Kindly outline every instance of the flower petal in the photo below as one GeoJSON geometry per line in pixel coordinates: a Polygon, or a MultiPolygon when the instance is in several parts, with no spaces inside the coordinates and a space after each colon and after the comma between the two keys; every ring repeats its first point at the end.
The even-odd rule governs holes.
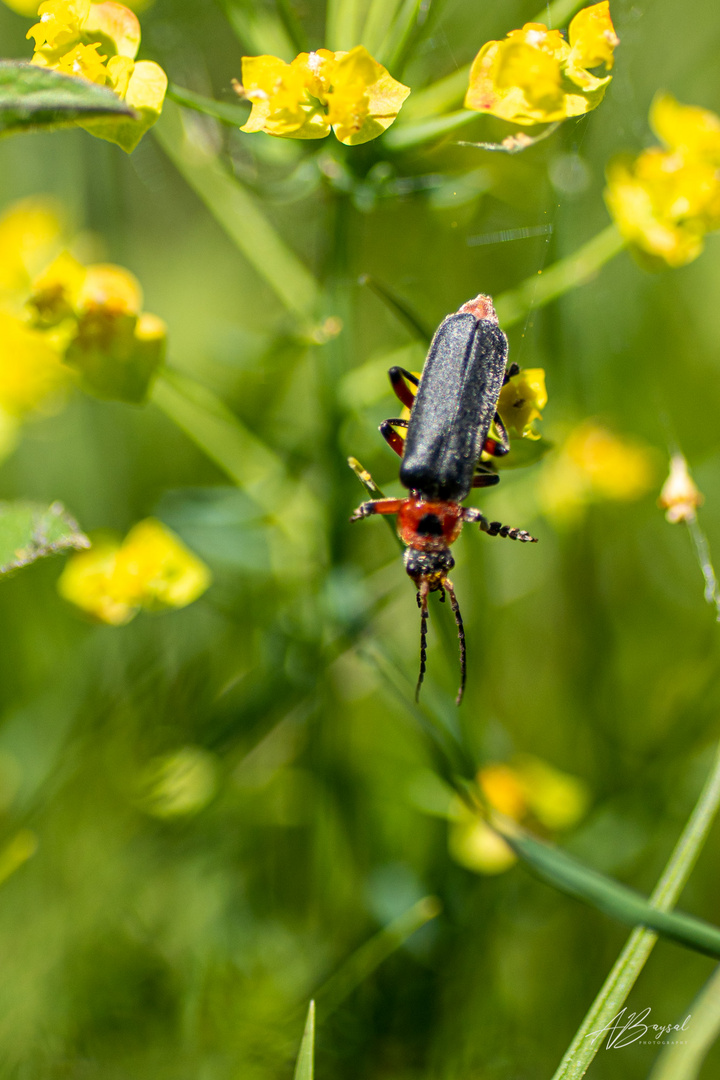
{"type": "Polygon", "coordinates": [[[85,32],[91,35],[100,34],[104,45],[109,42],[117,55],[134,59],[138,51],[141,38],[141,29],[136,15],[128,8],[111,0],[106,0],[102,3],[93,3],[84,26],[85,32]]]}

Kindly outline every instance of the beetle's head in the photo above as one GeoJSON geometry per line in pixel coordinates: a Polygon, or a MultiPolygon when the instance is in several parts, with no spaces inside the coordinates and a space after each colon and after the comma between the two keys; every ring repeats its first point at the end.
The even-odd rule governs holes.
{"type": "Polygon", "coordinates": [[[427,591],[434,591],[442,588],[447,575],[455,565],[453,557],[447,547],[440,550],[420,550],[409,546],[404,553],[404,563],[406,571],[420,589],[421,582],[427,583],[427,591]]]}

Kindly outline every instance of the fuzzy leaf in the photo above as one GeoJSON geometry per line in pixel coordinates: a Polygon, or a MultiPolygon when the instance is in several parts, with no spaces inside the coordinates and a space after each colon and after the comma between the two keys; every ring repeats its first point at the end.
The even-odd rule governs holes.
{"type": "Polygon", "coordinates": [[[77,119],[102,116],[133,118],[136,113],[109,89],[95,84],[85,79],[67,76],[53,70],[18,61],[0,61],[0,134],[42,128],[71,126],[77,119]]]}
{"type": "Polygon", "coordinates": [[[58,501],[48,507],[30,502],[0,503],[0,575],[30,564],[40,558],[72,549],[84,549],[90,547],[90,542],[73,519],[58,501]]]}

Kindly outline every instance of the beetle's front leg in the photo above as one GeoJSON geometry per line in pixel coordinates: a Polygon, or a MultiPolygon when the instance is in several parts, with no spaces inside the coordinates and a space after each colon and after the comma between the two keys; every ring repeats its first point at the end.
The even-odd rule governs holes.
{"type": "Polygon", "coordinates": [[[385,498],[377,500],[368,501],[361,504],[353,513],[350,518],[350,521],[357,521],[376,514],[388,515],[397,513],[405,500],[400,498],[385,498]]]}
{"type": "Polygon", "coordinates": [[[538,542],[536,538],[524,530],[504,525],[498,521],[489,522],[479,509],[473,508],[463,508],[463,521],[478,524],[481,530],[492,536],[499,536],[523,542],[538,542]]]}

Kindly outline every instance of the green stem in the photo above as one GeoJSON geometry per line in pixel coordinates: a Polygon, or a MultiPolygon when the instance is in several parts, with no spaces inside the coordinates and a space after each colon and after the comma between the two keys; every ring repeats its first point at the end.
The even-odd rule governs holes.
{"type": "Polygon", "coordinates": [[[477,120],[480,114],[469,110],[461,110],[442,116],[433,116],[414,123],[396,124],[388,131],[384,137],[385,144],[393,150],[403,150],[446,135],[463,127],[473,120],[477,120]]]}
{"type": "Polygon", "coordinates": [[[189,90],[170,83],[167,90],[167,97],[181,105],[235,127],[244,125],[249,114],[246,105],[219,102],[189,90]]]}
{"type": "Polygon", "coordinates": [[[216,158],[187,143],[179,108],[168,103],[154,132],[159,142],[188,184],[197,194],[248,261],[272,288],[285,307],[303,320],[307,320],[319,306],[321,293],[320,287],[308,269],[304,266],[267,219],[255,200],[236,179],[231,176],[216,158]]]}
{"type": "MultiPolygon", "coordinates": [[[[623,1007],[625,1001],[640,973],[657,940],[657,933],[639,928],[634,930],[572,1041],[552,1080],[581,1080],[603,1042],[602,1038],[588,1038],[591,1034],[606,1027],[623,1007]]],[[[661,911],[668,911],[673,907],[695,864],[720,805],[720,746],[713,767],[695,807],[655,889],[650,898],[650,905],[661,911]]]]}
{"type": "Polygon", "coordinates": [[[500,295],[494,302],[500,325],[506,328],[519,322],[529,311],[543,306],[567,292],[590,281],[604,265],[625,247],[626,242],[613,222],[574,253],[527,279],[518,287],[500,295]]]}

